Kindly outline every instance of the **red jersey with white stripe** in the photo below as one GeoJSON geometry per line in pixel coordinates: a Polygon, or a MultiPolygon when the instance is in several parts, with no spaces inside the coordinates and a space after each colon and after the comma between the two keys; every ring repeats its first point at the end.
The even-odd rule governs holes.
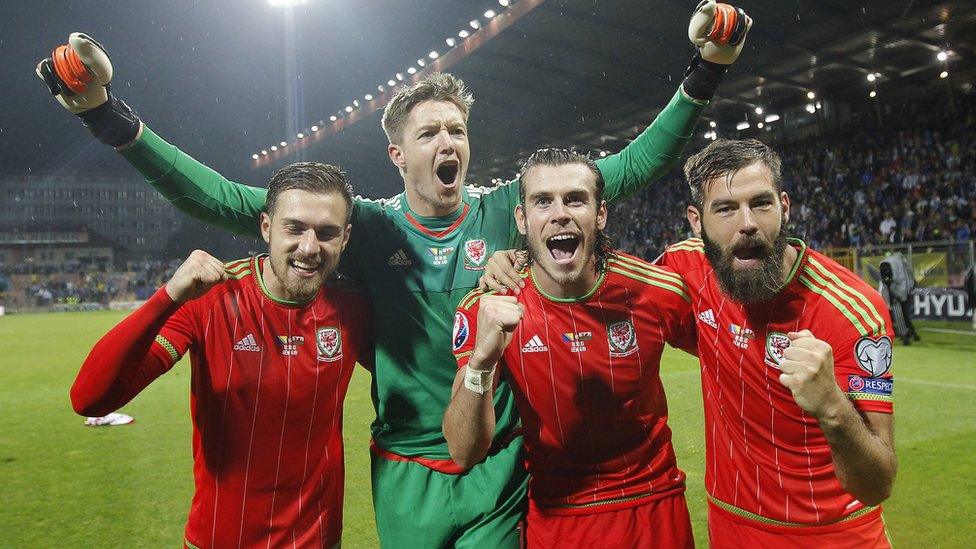
{"type": "Polygon", "coordinates": [[[790,345],[785,333],[806,329],[832,346],[836,381],[860,412],[892,413],[891,322],[881,297],[853,273],[797,240],[788,241],[798,252],[798,259],[783,289],[771,303],[745,306],[723,295],[700,239],[691,239],[672,246],[656,261],[675,270],[684,280],[690,292],[697,325],[706,429],[706,489],[713,504],[758,524],[821,525],[850,519],[873,511],[844,491],[836,478],[828,443],[816,420],[802,411],[779,380],[782,351],[790,345]]]}
{"type": "Polygon", "coordinates": [[[175,364],[188,349],[191,356],[191,405],[195,488],[185,534],[188,547],[330,547],[340,541],[344,474],[341,429],[343,400],[356,361],[371,365],[368,304],[364,295],[340,281],[330,281],[310,303],[287,302],[270,296],[260,276],[264,255],[226,264],[228,278],[199,298],[178,306],[163,289],[98,343],[83,368],[72,394],[81,404],[95,400],[111,409],[122,405],[175,364]],[[121,366],[100,364],[100,356],[111,362],[132,362],[121,366]]]}
{"type": "MultiPolygon", "coordinates": [[[[562,300],[545,295],[535,284],[528,268],[522,274],[529,282],[518,297],[526,312],[501,360],[502,374],[513,386],[523,427],[527,466],[530,473],[530,498],[547,514],[582,514],[633,506],[684,491],[685,474],[677,467],[667,420],[668,408],[658,369],[664,343],[693,348],[694,342],[678,341],[675,336],[693,333],[688,293],[679,277],[670,271],[620,253],[609,265],[592,291],[577,300],[562,300]]],[[[461,301],[455,320],[454,349],[460,368],[466,366],[475,345],[479,300],[483,293],[476,290],[461,301]]]]}

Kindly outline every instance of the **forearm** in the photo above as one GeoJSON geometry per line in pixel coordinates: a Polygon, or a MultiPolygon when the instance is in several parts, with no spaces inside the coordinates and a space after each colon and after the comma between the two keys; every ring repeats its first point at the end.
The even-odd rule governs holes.
{"type": "Polygon", "coordinates": [[[892,444],[869,427],[864,418],[847,399],[843,398],[818,418],[820,426],[830,446],[836,475],[843,488],[862,502],[869,505],[879,504],[890,495],[897,469],[897,460],[892,444]]]}
{"type": "Polygon", "coordinates": [[[680,159],[684,148],[690,139],[706,103],[692,99],[679,88],[666,107],[660,112],[652,123],[632,142],[620,152],[596,161],[606,182],[605,197],[608,201],[627,196],[667,173],[680,159]]]}
{"type": "Polygon", "coordinates": [[[169,366],[163,353],[151,353],[153,341],[168,319],[179,306],[170,299],[165,289],[160,289],[143,305],[111,330],[95,344],[81,368],[70,392],[73,408],[78,414],[88,416],[102,416],[119,408],[129,401],[169,366]]]}
{"type": "Polygon", "coordinates": [[[232,182],[162,139],[143,124],[135,141],[118,148],[118,152],[137,169],[160,194],[180,210],[209,224],[236,234],[259,235],[259,216],[265,204],[266,190],[232,182]]]}
{"type": "Polygon", "coordinates": [[[464,368],[458,374],[455,381],[451,401],[445,413],[442,427],[452,459],[462,468],[468,469],[483,459],[489,450],[494,435],[495,425],[495,416],[493,400],[494,392],[493,386],[482,395],[464,387],[464,368]]]}

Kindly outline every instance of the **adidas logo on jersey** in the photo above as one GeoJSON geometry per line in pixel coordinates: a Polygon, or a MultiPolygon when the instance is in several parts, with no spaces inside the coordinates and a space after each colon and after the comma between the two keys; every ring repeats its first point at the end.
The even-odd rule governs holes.
{"type": "Polygon", "coordinates": [[[241,351],[260,352],[262,348],[257,344],[256,340],[252,334],[248,334],[234,345],[233,349],[236,351],[241,351]]]}
{"type": "Polygon", "coordinates": [[[717,324],[714,313],[712,309],[707,310],[702,312],[698,315],[699,320],[717,330],[717,324]]]}
{"type": "Polygon", "coordinates": [[[388,265],[393,266],[409,266],[413,263],[402,248],[396,251],[388,260],[388,265]]]}
{"type": "Polygon", "coordinates": [[[525,353],[540,352],[545,352],[549,350],[548,347],[542,341],[538,335],[535,335],[522,347],[521,352],[525,353]]]}

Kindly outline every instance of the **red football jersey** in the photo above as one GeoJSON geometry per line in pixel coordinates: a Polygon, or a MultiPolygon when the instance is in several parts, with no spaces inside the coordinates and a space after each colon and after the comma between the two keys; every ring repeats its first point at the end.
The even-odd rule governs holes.
{"type": "Polygon", "coordinates": [[[789,239],[800,255],[781,293],[770,303],[746,306],[723,295],[700,239],[691,239],[672,246],[656,261],[675,270],[684,280],[690,292],[697,325],[705,419],[706,455],[706,489],[713,504],[761,524],[818,525],[873,512],[843,490],[835,475],[829,445],[816,420],[802,411],[779,379],[783,349],[789,346],[788,332],[806,329],[832,346],[836,381],[860,411],[892,413],[891,322],[881,297],[853,273],[798,240],[789,239]]]}
{"type": "Polygon", "coordinates": [[[195,488],[185,534],[187,547],[330,547],[340,541],[344,477],[341,429],[343,400],[356,362],[373,365],[367,297],[340,281],[330,281],[310,303],[287,302],[270,296],[260,276],[264,255],[226,264],[225,269],[230,279],[215,286],[201,297],[181,305],[174,304],[163,289],[100,341],[86,362],[72,392],[77,407],[92,406],[118,408],[174,365],[188,349],[191,356],[191,404],[195,488]]]}
{"type": "MultiPolygon", "coordinates": [[[[583,514],[637,505],[684,491],[685,474],[677,468],[671,441],[665,393],[659,375],[659,361],[666,341],[685,348],[694,347],[694,341],[678,341],[675,336],[694,332],[687,289],[675,273],[620,253],[590,293],[574,301],[549,297],[537,288],[528,268],[522,274],[529,282],[518,297],[526,312],[501,360],[502,382],[512,383],[523,425],[527,467],[530,473],[530,499],[551,514],[583,514]]],[[[461,301],[455,320],[454,349],[460,368],[466,365],[475,346],[479,300],[483,293],[474,291],[461,301]]]]}

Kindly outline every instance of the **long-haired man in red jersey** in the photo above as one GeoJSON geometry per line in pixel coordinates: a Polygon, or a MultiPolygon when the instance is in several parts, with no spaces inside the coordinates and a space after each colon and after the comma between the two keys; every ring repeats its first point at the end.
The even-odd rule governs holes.
{"type": "Polygon", "coordinates": [[[124,405],[189,352],[191,356],[191,403],[195,488],[185,532],[184,547],[336,547],[340,544],[344,474],[341,423],[342,402],[356,361],[372,366],[369,306],[364,295],[333,275],[350,235],[351,191],[342,173],[335,167],[316,163],[295,163],[279,170],[270,181],[266,211],[261,214],[260,228],[270,253],[224,264],[201,250],[194,251],[162,289],[96,343],[70,391],[74,409],[81,415],[104,415],[124,405]]]}
{"type": "Polygon", "coordinates": [[[684,170],[693,196],[686,215],[698,238],[671,245],[657,262],[678,271],[689,290],[696,319],[705,415],[706,469],[710,540],[713,547],[889,547],[879,504],[890,495],[897,467],[893,438],[891,323],[883,299],[855,274],[785,233],[791,201],[780,185],[780,158],[759,140],[716,141],[688,159],[684,170]]]}
{"type": "Polygon", "coordinates": [[[516,297],[475,290],[460,302],[455,318],[453,344],[459,367],[443,426],[452,459],[468,469],[489,455],[495,419],[492,396],[499,378],[504,378],[513,388],[523,426],[527,468],[530,474],[526,540],[528,547],[685,548],[694,545],[685,497],[685,475],[677,466],[667,422],[667,404],[658,366],[665,343],[693,349],[694,328],[688,289],[672,271],[611,250],[603,231],[607,216],[602,177],[594,162],[575,152],[545,148],[532,155],[520,172],[521,200],[515,211],[518,229],[525,238],[531,262],[516,275],[526,286],[516,297]]]}

